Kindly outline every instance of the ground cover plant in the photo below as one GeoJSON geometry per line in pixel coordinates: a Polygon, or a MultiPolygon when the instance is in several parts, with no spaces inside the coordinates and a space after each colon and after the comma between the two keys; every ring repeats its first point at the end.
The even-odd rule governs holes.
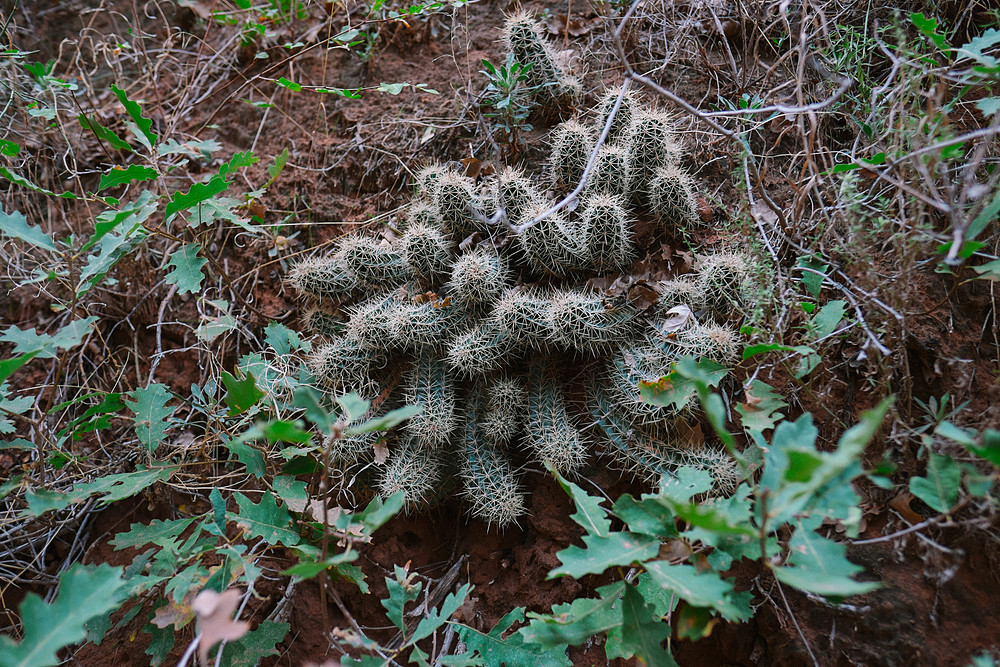
{"type": "Polygon", "coordinates": [[[490,6],[476,2],[344,6],[320,1],[110,2],[94,7],[71,0],[43,7],[19,2],[3,10],[0,248],[5,268],[0,336],[0,665],[107,664],[992,664],[996,656],[996,501],[1000,348],[996,319],[1000,20],[985,2],[859,8],[836,2],[723,6],[658,2],[490,6]]]}

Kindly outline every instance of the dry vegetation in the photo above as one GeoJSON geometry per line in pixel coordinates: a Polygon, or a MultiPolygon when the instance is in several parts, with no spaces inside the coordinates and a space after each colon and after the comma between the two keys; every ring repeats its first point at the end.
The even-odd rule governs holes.
{"type": "MultiPolygon", "coordinates": [[[[0,306],[0,665],[127,664],[589,664],[995,664],[1000,446],[1000,258],[1000,14],[984,0],[936,3],[758,2],[531,3],[348,4],[318,0],[66,0],[0,4],[5,49],[0,55],[0,306]],[[466,188],[478,210],[456,208],[452,246],[427,268],[413,306],[486,301],[474,276],[466,288],[433,277],[461,252],[497,253],[517,287],[590,290],[589,309],[648,323],[690,356],[624,358],[624,390],[595,400],[593,363],[618,353],[617,338],[586,347],[557,326],[574,315],[541,313],[556,348],[561,407],[582,445],[555,479],[544,463],[557,428],[494,460],[521,422],[538,423],[537,391],[491,432],[478,474],[470,463],[436,485],[385,429],[414,435],[424,458],[443,438],[426,414],[406,425],[422,395],[396,358],[370,383],[331,379],[325,388],[362,393],[333,401],[310,371],[327,333],[338,337],[360,289],[356,274],[389,256],[420,215],[443,205],[426,178],[428,164],[466,188]],[[623,155],[650,173],[628,205],[623,244],[575,264],[543,258],[529,245],[562,221],[588,220],[587,181],[621,174],[608,166],[562,171],[548,157],[565,127],[612,144],[632,99],[670,121],[672,181],[650,166],[653,141],[634,141],[623,155]],[[318,316],[301,297],[303,269],[333,254],[347,232],[372,243],[349,286],[318,316]],[[523,169],[538,194],[523,211],[510,206],[508,166],[523,169]],[[707,298],[727,257],[744,257],[740,288],[707,298]],[[544,47],[521,48],[507,15],[539,25],[544,47]],[[664,433],[688,453],[684,468],[665,466],[664,433]],[[706,474],[690,452],[713,451],[726,460],[706,474]],[[662,202],[669,183],[682,183],[681,214],[662,202]],[[606,419],[630,400],[634,423],[606,419]],[[492,470],[479,496],[468,479],[492,470]],[[409,465],[409,486],[385,481],[409,465]],[[509,496],[514,509],[490,504],[490,494],[509,496]]],[[[478,442],[468,408],[448,424],[478,442]]],[[[437,356],[449,360],[456,332],[447,321],[437,356]]],[[[398,287],[411,273],[374,287],[398,287]]]]}

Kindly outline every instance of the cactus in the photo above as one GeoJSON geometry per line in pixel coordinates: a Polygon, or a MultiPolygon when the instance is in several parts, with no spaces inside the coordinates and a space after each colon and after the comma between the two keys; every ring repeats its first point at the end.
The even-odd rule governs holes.
{"type": "Polygon", "coordinates": [[[496,182],[496,190],[499,194],[499,204],[503,206],[509,221],[513,224],[521,224],[530,218],[529,214],[543,205],[544,201],[541,194],[530,179],[525,176],[522,170],[506,168],[498,176],[496,182]]]}
{"type": "Polygon", "coordinates": [[[679,410],[674,408],[657,406],[646,402],[641,397],[638,386],[641,381],[656,381],[671,371],[670,364],[678,358],[677,348],[647,340],[643,345],[624,347],[610,359],[606,363],[602,376],[603,387],[601,390],[628,419],[630,423],[652,427],[669,425],[678,415],[693,407],[693,402],[679,410]]]}
{"type": "Polygon", "coordinates": [[[491,320],[484,320],[458,336],[448,344],[446,355],[449,367],[453,369],[461,376],[467,378],[484,377],[500,370],[516,358],[517,347],[509,334],[491,320]]]}
{"type": "Polygon", "coordinates": [[[506,19],[503,30],[503,35],[509,53],[513,54],[515,61],[523,65],[533,65],[526,73],[525,85],[529,88],[533,88],[533,95],[537,98],[550,98],[558,101],[578,96],[581,90],[580,83],[557,58],[552,47],[543,37],[543,28],[529,13],[522,11],[510,16],[506,19]]]}
{"type": "Polygon", "coordinates": [[[425,347],[436,348],[443,347],[452,328],[462,319],[457,309],[437,300],[418,303],[403,303],[387,311],[384,334],[387,347],[394,348],[416,349],[425,347]]]}
{"type": "Polygon", "coordinates": [[[615,411],[615,402],[596,385],[591,385],[588,392],[588,405],[592,419],[596,422],[606,437],[609,451],[627,470],[652,482],[659,481],[663,484],[675,478],[677,471],[684,466],[705,470],[711,474],[715,482],[713,493],[717,495],[725,495],[732,492],[741,479],[738,464],[724,451],[707,446],[677,446],[664,443],[661,438],[652,436],[642,429],[623,422],[615,411]]]}
{"type": "Polygon", "coordinates": [[[492,446],[484,435],[477,419],[477,399],[470,396],[468,418],[465,429],[464,456],[460,471],[464,489],[460,495],[470,504],[470,514],[502,529],[526,512],[526,501],[513,467],[497,447],[492,446]]]}
{"type": "Polygon", "coordinates": [[[423,351],[417,358],[404,379],[403,393],[405,403],[421,406],[422,411],[404,423],[403,429],[415,446],[436,449],[446,445],[459,424],[456,392],[446,366],[437,356],[428,351],[423,351]]]}
{"type": "MultiPolygon", "coordinates": [[[[616,144],[628,140],[629,130],[637,115],[642,110],[637,94],[630,90],[624,96],[606,139],[606,144],[616,144]]],[[[614,105],[620,93],[621,88],[613,88],[606,91],[595,109],[597,113],[597,133],[601,132],[614,105]]]]}
{"type": "Polygon", "coordinates": [[[384,350],[390,347],[399,347],[398,340],[386,333],[391,330],[391,324],[398,316],[397,310],[405,305],[398,292],[377,295],[348,309],[349,318],[345,326],[345,336],[361,348],[372,350],[384,350]]]}
{"type": "Polygon", "coordinates": [[[755,289],[754,270],[756,265],[749,255],[737,252],[722,252],[700,259],[698,270],[698,284],[705,293],[709,307],[724,315],[731,312],[744,310],[752,302],[755,289]]]}
{"type": "Polygon", "coordinates": [[[594,131],[589,127],[571,119],[559,125],[553,133],[550,157],[551,179],[553,187],[566,191],[574,189],[581,178],[596,140],[594,131]]]}
{"type": "Polygon", "coordinates": [[[415,182],[416,196],[426,198],[427,201],[433,202],[436,198],[437,189],[440,183],[442,176],[454,172],[442,163],[432,163],[422,168],[416,173],[415,182]]]}
{"type": "Polygon", "coordinates": [[[657,308],[662,314],[676,306],[685,305],[694,310],[702,309],[706,304],[707,297],[701,284],[697,280],[681,277],[676,279],[658,282],[654,284],[654,289],[658,295],[657,308]]]}
{"type": "Polygon", "coordinates": [[[496,303],[489,319],[493,322],[505,333],[517,347],[545,351],[548,347],[550,334],[545,317],[550,305],[550,299],[537,290],[528,290],[508,289],[500,297],[496,303]]]}
{"type": "Polygon", "coordinates": [[[618,196],[626,196],[630,193],[631,177],[631,160],[629,147],[624,145],[604,145],[599,150],[585,188],[586,194],[590,196],[601,194],[606,194],[618,196]]]}
{"type": "Polygon", "coordinates": [[[307,367],[328,390],[343,393],[356,391],[362,396],[370,398],[378,394],[378,389],[371,376],[374,371],[384,366],[385,358],[381,352],[362,348],[346,337],[341,336],[333,339],[330,343],[318,346],[306,360],[307,367]]]}
{"type": "Polygon", "coordinates": [[[346,265],[335,257],[311,258],[298,263],[289,275],[289,282],[298,292],[317,298],[324,298],[341,299],[351,294],[359,286],[357,278],[351,273],[346,265]]]}
{"type": "MultiPolygon", "coordinates": [[[[586,244],[587,231],[580,222],[569,223],[560,213],[556,213],[523,231],[517,238],[522,256],[531,268],[540,275],[551,275],[564,278],[586,266],[587,254],[586,244]]],[[[544,209],[540,208],[531,212],[531,218],[539,214],[544,209]]]]}
{"type": "Polygon", "coordinates": [[[406,212],[405,217],[406,222],[405,229],[408,230],[416,226],[427,226],[443,233],[443,222],[440,215],[440,211],[432,201],[422,201],[418,200],[410,204],[406,212]]]}
{"type": "Polygon", "coordinates": [[[490,248],[482,246],[459,257],[452,265],[449,296],[457,307],[472,310],[488,305],[494,302],[503,291],[510,276],[506,260],[498,255],[490,248]]]}
{"type": "Polygon", "coordinates": [[[656,215],[663,228],[669,232],[675,232],[680,228],[696,226],[700,223],[701,219],[697,211],[693,178],[677,165],[667,165],[657,169],[647,189],[646,204],[650,211],[656,215]]]}
{"type": "Polygon", "coordinates": [[[630,151],[632,170],[633,188],[636,195],[647,192],[649,184],[658,169],[678,162],[682,152],[681,147],[672,129],[672,121],[668,115],[658,112],[640,110],[634,117],[628,134],[627,145],[630,151]]]}
{"type": "Polygon", "coordinates": [[[332,338],[343,334],[345,329],[345,323],[343,319],[321,308],[310,308],[303,316],[303,322],[306,328],[328,338],[332,338]]]}
{"type": "Polygon", "coordinates": [[[588,233],[588,265],[592,268],[603,271],[615,269],[623,269],[631,264],[637,257],[632,239],[633,219],[627,210],[625,200],[621,197],[602,194],[585,199],[582,217],[584,226],[588,233]]]}
{"type": "Polygon", "coordinates": [[[370,236],[359,234],[351,234],[343,238],[334,257],[358,282],[375,289],[393,287],[409,278],[409,272],[402,257],[398,251],[370,236]]]}
{"type": "Polygon", "coordinates": [[[556,470],[562,474],[574,472],[585,463],[587,454],[583,436],[570,417],[562,387],[557,381],[554,365],[549,359],[534,359],[529,370],[528,411],[525,441],[537,461],[551,463],[556,470]]]}
{"type": "Polygon", "coordinates": [[[478,200],[474,184],[471,179],[451,172],[446,172],[440,175],[435,192],[434,201],[438,209],[444,228],[454,241],[459,242],[471,234],[482,229],[482,225],[469,210],[470,206],[476,207],[478,200]]]}
{"type": "Polygon", "coordinates": [[[376,487],[378,493],[384,499],[399,491],[404,491],[404,508],[408,513],[427,505],[438,495],[438,489],[445,467],[440,452],[417,445],[405,440],[400,447],[393,451],[379,475],[376,487]]]}
{"type": "MultiPolygon", "coordinates": [[[[680,445],[680,421],[697,403],[661,408],[641,400],[639,381],[661,379],[681,354],[695,354],[728,364],[738,361],[741,340],[731,328],[695,318],[710,317],[719,322],[752,302],[756,267],[746,255],[726,252],[700,259],[697,274],[653,283],[659,300],[648,317],[623,297],[609,298],[585,285],[586,271],[617,272],[631,265],[637,254],[633,239],[637,198],[641,198],[667,229],[694,224],[694,181],[678,167],[679,150],[666,115],[642,110],[637,95],[626,95],[578,208],[553,215],[512,238],[503,238],[502,227],[486,228],[480,213],[503,207],[512,223],[525,223],[550,206],[533,175],[514,168],[476,182],[443,165],[429,165],[417,173],[417,192],[406,211],[401,237],[395,244],[357,233],[344,237],[331,257],[304,261],[291,272],[290,283],[305,295],[325,300],[305,313],[305,325],[328,338],[307,356],[306,363],[327,391],[379,399],[380,382],[401,387],[394,400],[420,405],[423,411],[388,436],[393,451],[385,464],[372,461],[378,436],[367,434],[327,441],[332,459],[341,465],[380,470],[375,487],[384,496],[404,489],[408,512],[449,492],[460,481],[472,515],[503,528],[524,514],[527,502],[507,448],[521,443],[534,460],[551,462],[562,474],[580,470],[589,453],[558,366],[588,360],[596,370],[580,393],[592,420],[606,437],[605,449],[624,466],[651,482],[671,477],[682,465],[707,470],[714,476],[716,490],[731,490],[740,480],[740,470],[728,453],[705,446],[680,445]]],[[[571,120],[554,131],[550,170],[555,188],[575,187],[594,144],[595,129],[571,120]]],[[[508,38],[551,93],[567,80],[532,19],[520,14],[508,22],[508,38]]],[[[605,120],[616,91],[608,91],[593,114],[605,120]]]]}
{"type": "Polygon", "coordinates": [[[346,467],[371,459],[376,445],[381,437],[379,433],[372,432],[353,435],[343,435],[338,438],[328,437],[325,444],[328,448],[331,462],[346,467]]]}
{"type": "Polygon", "coordinates": [[[675,341],[680,353],[705,357],[722,365],[728,366],[733,365],[739,361],[742,346],[739,333],[727,327],[713,324],[696,324],[676,334],[675,341]]]}
{"type": "Polygon", "coordinates": [[[425,281],[433,281],[436,277],[445,273],[448,268],[450,243],[444,234],[436,227],[424,222],[411,222],[399,241],[399,247],[402,258],[409,271],[416,277],[425,281]]]}
{"type": "Polygon", "coordinates": [[[601,295],[580,290],[562,290],[555,294],[546,313],[546,322],[554,342],[564,349],[571,349],[583,352],[600,353],[609,351],[627,342],[640,331],[641,324],[638,312],[629,304],[609,305],[601,295]]]}
{"type": "Polygon", "coordinates": [[[527,409],[527,391],[517,378],[509,377],[496,380],[487,386],[483,395],[483,407],[480,429],[487,443],[496,447],[509,445],[520,433],[523,426],[525,413],[527,409]]]}

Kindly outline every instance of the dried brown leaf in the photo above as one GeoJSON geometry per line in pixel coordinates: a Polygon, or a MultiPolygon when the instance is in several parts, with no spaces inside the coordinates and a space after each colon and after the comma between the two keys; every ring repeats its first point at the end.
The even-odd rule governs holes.
{"type": "Polygon", "coordinates": [[[221,593],[210,590],[202,590],[195,598],[192,606],[197,617],[202,638],[198,648],[199,658],[202,664],[208,664],[208,655],[211,648],[220,641],[239,639],[249,631],[248,622],[234,620],[233,615],[236,610],[243,593],[237,589],[228,589],[221,593]]]}

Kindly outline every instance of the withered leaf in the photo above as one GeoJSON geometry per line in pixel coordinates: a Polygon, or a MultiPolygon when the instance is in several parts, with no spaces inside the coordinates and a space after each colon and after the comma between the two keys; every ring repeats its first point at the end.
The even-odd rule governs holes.
{"type": "Polygon", "coordinates": [[[236,610],[243,593],[237,589],[228,589],[221,593],[210,590],[202,590],[195,598],[192,606],[197,617],[202,638],[198,648],[199,658],[202,664],[208,664],[209,650],[220,641],[239,639],[249,631],[248,622],[234,620],[233,615],[236,610]]]}

